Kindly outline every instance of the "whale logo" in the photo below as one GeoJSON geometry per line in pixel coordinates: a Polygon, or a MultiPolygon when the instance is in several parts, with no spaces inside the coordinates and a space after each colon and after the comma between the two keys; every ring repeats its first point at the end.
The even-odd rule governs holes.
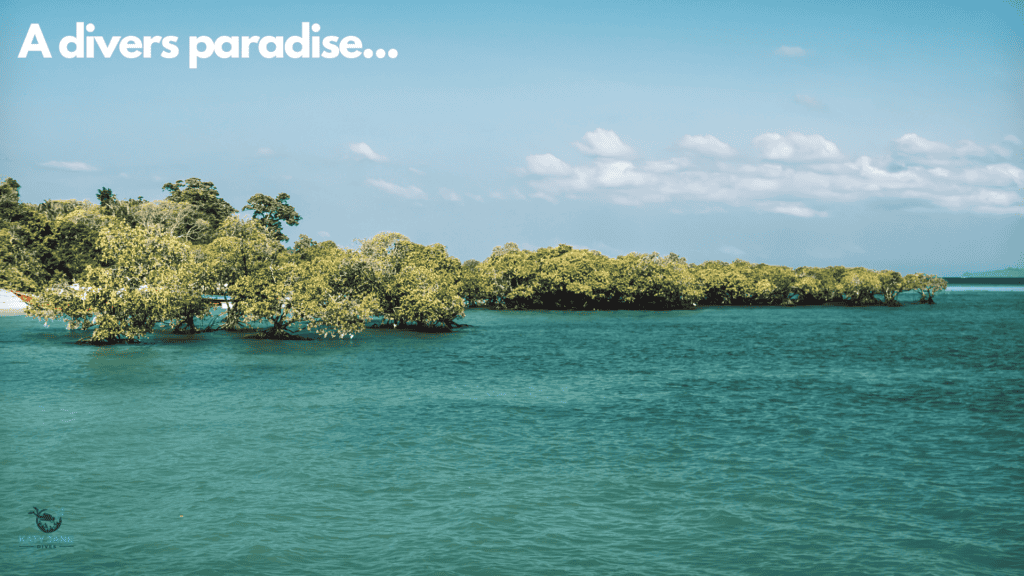
{"type": "Polygon", "coordinates": [[[33,507],[33,511],[29,511],[28,514],[34,514],[36,517],[36,525],[43,533],[51,533],[56,531],[61,526],[63,518],[57,519],[48,513],[44,513],[46,509],[41,510],[36,507],[33,507]]]}

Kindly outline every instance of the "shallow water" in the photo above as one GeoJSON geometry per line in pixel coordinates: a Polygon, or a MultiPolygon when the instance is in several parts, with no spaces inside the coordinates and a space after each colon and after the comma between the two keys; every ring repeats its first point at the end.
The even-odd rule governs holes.
{"type": "Polygon", "coordinates": [[[0,317],[0,485],[0,573],[6,574],[773,574],[1024,574],[1024,329],[1024,293],[962,291],[938,295],[936,306],[910,305],[899,308],[704,308],[696,311],[575,313],[468,311],[468,327],[446,335],[371,329],[345,341],[267,342],[221,333],[187,337],[159,334],[140,345],[96,347],[73,344],[77,336],[26,317],[0,317]],[[64,517],[60,529],[48,535],[35,528],[33,506],[64,517]]]}

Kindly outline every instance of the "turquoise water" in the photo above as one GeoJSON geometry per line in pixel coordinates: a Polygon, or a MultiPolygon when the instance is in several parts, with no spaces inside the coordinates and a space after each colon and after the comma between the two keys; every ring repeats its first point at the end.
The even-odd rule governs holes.
{"type": "Polygon", "coordinates": [[[139,346],[77,346],[68,331],[23,317],[0,317],[0,511],[1,574],[644,574],[1024,574],[1024,292],[963,291],[938,295],[936,306],[764,308],[714,308],[667,312],[467,312],[468,327],[446,335],[371,329],[345,341],[267,342],[218,333],[187,337],[159,334],[139,346]],[[48,535],[35,528],[33,506],[64,517],[60,529],[48,535]]]}

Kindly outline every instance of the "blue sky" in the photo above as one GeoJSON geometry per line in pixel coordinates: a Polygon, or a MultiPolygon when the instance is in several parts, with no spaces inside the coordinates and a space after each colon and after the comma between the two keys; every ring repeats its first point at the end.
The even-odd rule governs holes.
{"type": "Polygon", "coordinates": [[[288,193],[304,221],[285,232],[344,245],[384,230],[402,232],[418,243],[442,243],[459,259],[484,259],[494,246],[513,241],[525,249],[566,243],[614,256],[632,251],[676,252],[692,262],[740,259],[793,266],[835,264],[950,274],[1020,265],[1024,244],[1024,9],[1021,2],[860,2],[610,3],[589,1],[544,3],[130,3],[22,3],[5,9],[0,25],[1,173],[22,183],[22,199],[95,198],[95,190],[107,185],[121,198],[162,199],[162,183],[195,176],[215,183],[223,197],[239,209],[250,195],[288,193]],[[397,51],[396,58],[264,58],[253,44],[249,59],[209,56],[190,69],[190,36],[299,36],[303,22],[321,25],[315,36],[359,37],[364,47],[397,51]],[[63,37],[75,35],[76,21],[95,24],[91,36],[177,36],[178,57],[161,59],[158,43],[149,58],[103,57],[65,59],[58,47],[63,37]],[[34,51],[18,57],[31,25],[38,24],[53,57],[34,51]]]}

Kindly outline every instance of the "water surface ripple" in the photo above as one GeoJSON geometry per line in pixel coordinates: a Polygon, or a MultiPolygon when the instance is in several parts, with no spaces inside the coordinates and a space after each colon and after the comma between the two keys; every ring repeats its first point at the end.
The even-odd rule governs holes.
{"type": "Polygon", "coordinates": [[[187,337],[159,334],[140,345],[109,347],[76,346],[74,334],[22,317],[0,317],[0,484],[0,574],[26,574],[510,574],[1024,574],[1024,292],[954,292],[940,295],[939,305],[896,308],[704,308],[696,311],[579,313],[468,311],[466,328],[447,335],[371,330],[345,341],[265,342],[219,333],[187,337]],[[34,505],[65,518],[55,535],[71,539],[75,547],[31,548],[42,534],[27,513],[34,505]]]}

